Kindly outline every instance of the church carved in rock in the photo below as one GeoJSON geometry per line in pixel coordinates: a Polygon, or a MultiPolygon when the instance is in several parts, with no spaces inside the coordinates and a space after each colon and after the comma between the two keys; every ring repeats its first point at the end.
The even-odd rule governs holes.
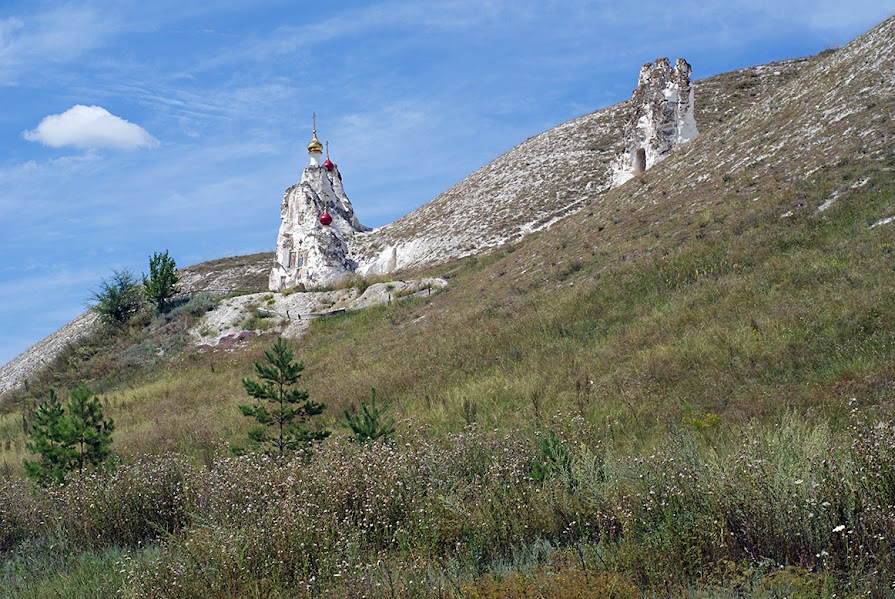
{"type": "Polygon", "coordinates": [[[308,143],[309,163],[304,169],[300,182],[285,191],[280,210],[282,220],[277,239],[275,262],[269,277],[269,289],[273,291],[313,288],[331,286],[351,275],[358,265],[350,256],[349,241],[355,234],[371,230],[359,222],[350,201],[345,193],[338,167],[330,160],[328,149],[325,161],[321,162],[324,148],[317,137],[315,114],[312,140],[308,143]]]}

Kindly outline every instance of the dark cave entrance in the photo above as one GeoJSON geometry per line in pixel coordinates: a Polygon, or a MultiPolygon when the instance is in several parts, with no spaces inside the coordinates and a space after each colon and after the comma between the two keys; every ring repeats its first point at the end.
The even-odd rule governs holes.
{"type": "Polygon", "coordinates": [[[646,160],[645,149],[639,147],[636,151],[634,163],[634,170],[635,174],[643,173],[646,169],[646,160]]]}

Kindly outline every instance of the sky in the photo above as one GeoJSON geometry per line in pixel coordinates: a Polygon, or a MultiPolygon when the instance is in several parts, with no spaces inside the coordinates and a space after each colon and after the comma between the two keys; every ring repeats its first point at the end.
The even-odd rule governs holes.
{"type": "Polygon", "coordinates": [[[629,98],[641,65],[658,57],[687,58],[696,79],[739,68],[813,54],[843,45],[895,13],[895,0],[687,0],[595,1],[563,0],[404,0],[316,2],[285,0],[186,2],[179,0],[94,0],[78,1],[0,0],[0,366],[86,310],[92,292],[117,269],[148,273],[148,256],[166,249],[181,267],[216,258],[274,250],[284,189],[300,181],[315,112],[319,139],[327,142],[361,222],[378,227],[408,213],[524,140],[573,118],[629,98]]]}

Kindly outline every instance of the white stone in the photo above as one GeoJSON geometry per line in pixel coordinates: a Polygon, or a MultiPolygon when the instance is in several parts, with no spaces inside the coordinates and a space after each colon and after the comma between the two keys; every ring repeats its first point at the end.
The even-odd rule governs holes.
{"type": "Polygon", "coordinates": [[[100,324],[96,312],[91,310],[82,314],[21,354],[5,365],[0,368],[0,393],[20,386],[43,367],[49,364],[67,348],[76,343],[95,331],[100,324]]]}
{"type": "Polygon", "coordinates": [[[624,147],[613,163],[610,187],[616,187],[648,169],[665,158],[673,148],[696,138],[698,134],[694,113],[694,87],[691,82],[692,69],[684,59],[677,59],[675,67],[671,67],[668,58],[660,58],[643,66],[639,74],[638,83],[630,101],[630,110],[625,126],[624,147]]]}
{"type": "Polygon", "coordinates": [[[312,319],[344,311],[360,310],[390,302],[398,298],[416,295],[422,296],[447,287],[447,281],[440,278],[426,278],[417,280],[380,282],[369,286],[361,292],[357,286],[328,291],[281,294],[259,293],[238,296],[222,300],[219,305],[205,315],[190,331],[194,344],[215,347],[228,338],[233,338],[243,333],[245,322],[254,311],[259,311],[269,316],[269,330],[279,332],[286,337],[297,338],[302,335],[312,319]]]}

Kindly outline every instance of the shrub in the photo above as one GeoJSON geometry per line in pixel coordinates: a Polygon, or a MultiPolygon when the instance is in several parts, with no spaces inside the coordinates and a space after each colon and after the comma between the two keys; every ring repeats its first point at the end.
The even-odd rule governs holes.
{"type": "Polygon", "coordinates": [[[272,313],[258,308],[252,308],[248,317],[242,322],[241,327],[245,330],[266,330],[271,328],[274,324],[272,313]]]}
{"type": "Polygon", "coordinates": [[[574,485],[571,472],[572,458],[555,432],[551,429],[547,434],[540,437],[537,442],[538,450],[538,456],[533,460],[531,468],[531,475],[534,481],[539,483],[552,478],[556,478],[566,481],[570,486],[574,485]]]}
{"type": "Polygon", "coordinates": [[[108,279],[103,279],[98,290],[91,293],[91,298],[93,302],[92,308],[106,322],[117,325],[123,325],[142,309],[142,300],[140,290],[136,279],[130,270],[123,270],[114,270],[112,276],[108,279]]]}
{"type": "Polygon", "coordinates": [[[167,312],[158,318],[163,318],[165,322],[169,322],[182,316],[191,317],[199,317],[214,309],[219,303],[218,298],[211,294],[206,292],[202,292],[194,295],[184,301],[171,302],[167,312]]]}
{"type": "Polygon", "coordinates": [[[54,516],[68,541],[79,547],[136,547],[149,541],[177,532],[187,524],[192,516],[200,514],[192,507],[195,498],[189,492],[189,481],[195,481],[197,471],[179,456],[143,457],[130,464],[118,466],[114,472],[97,473],[75,478],[66,487],[56,487],[49,490],[49,495],[56,510],[54,516]]]}
{"type": "Polygon", "coordinates": [[[39,524],[39,502],[28,485],[17,479],[0,480],[0,554],[14,550],[20,544],[27,539],[37,537],[41,532],[39,524]]]}
{"type": "Polygon", "coordinates": [[[369,403],[361,402],[361,408],[362,414],[351,414],[347,408],[344,412],[344,419],[343,426],[351,430],[354,441],[361,443],[368,441],[374,441],[379,439],[388,440],[394,436],[394,419],[381,423],[380,419],[388,407],[387,405],[380,407],[376,407],[376,389],[371,387],[371,399],[369,403]]]}
{"type": "Polygon", "coordinates": [[[148,551],[129,571],[126,587],[139,596],[275,596],[287,588],[291,596],[443,596],[454,591],[465,596],[574,596],[582,589],[600,589],[601,596],[708,595],[728,596],[837,594],[886,596],[895,550],[895,433],[891,422],[863,421],[858,415],[842,437],[791,416],[775,425],[754,426],[728,445],[711,448],[690,431],[670,430],[649,454],[612,457],[570,420],[537,442],[520,432],[502,435],[471,426],[462,432],[437,438],[410,437],[405,444],[352,443],[340,438],[320,446],[310,458],[298,455],[277,459],[263,455],[219,457],[204,468],[171,456],[143,457],[112,472],[75,477],[69,485],[29,493],[12,482],[0,482],[0,548],[22,549],[30,539],[59,535],[60,547],[135,547],[159,539],[159,550],[148,551]],[[535,463],[560,464],[538,482],[531,477],[535,463]]]}

